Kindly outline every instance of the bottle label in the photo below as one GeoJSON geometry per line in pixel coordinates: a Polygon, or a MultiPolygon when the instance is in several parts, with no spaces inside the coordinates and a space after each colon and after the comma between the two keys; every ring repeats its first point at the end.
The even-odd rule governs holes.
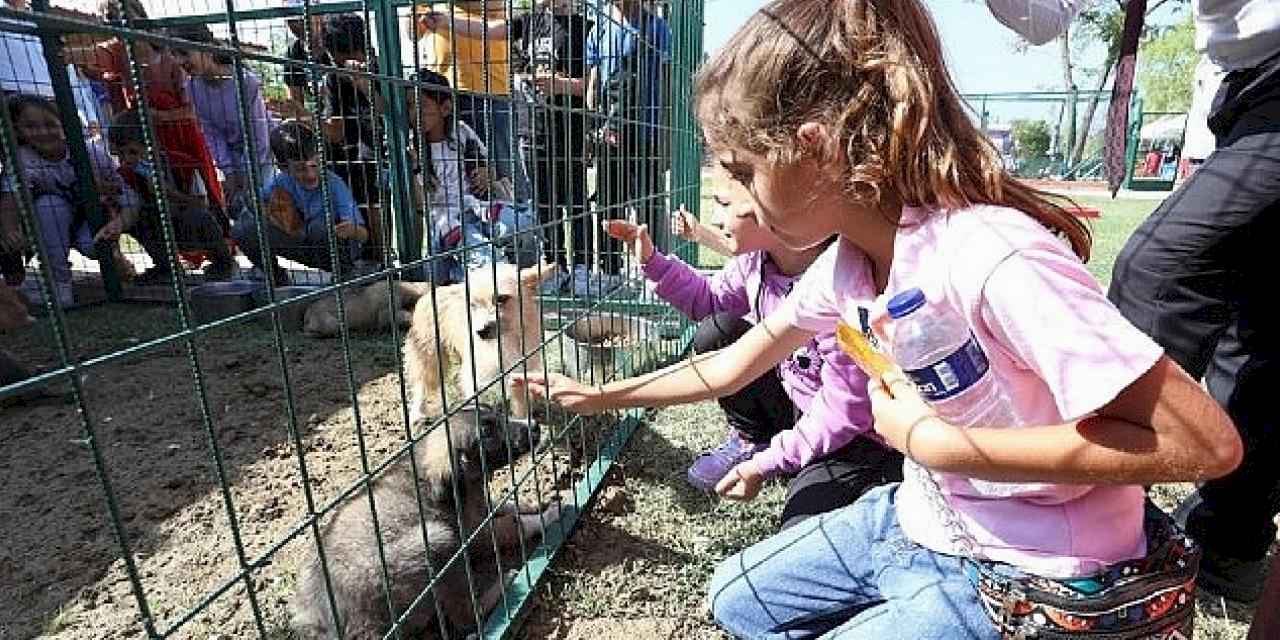
{"type": "Polygon", "coordinates": [[[914,383],[925,400],[933,402],[949,399],[963,392],[978,382],[989,369],[989,361],[971,332],[969,339],[963,346],[947,357],[929,366],[904,372],[914,383]]]}

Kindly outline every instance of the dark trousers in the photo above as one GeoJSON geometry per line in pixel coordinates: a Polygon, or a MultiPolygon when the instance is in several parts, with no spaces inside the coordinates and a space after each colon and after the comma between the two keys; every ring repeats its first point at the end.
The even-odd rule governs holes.
{"type": "MultiPolygon", "coordinates": [[[[634,212],[637,224],[647,224],[656,248],[665,253],[670,251],[669,232],[670,226],[662,188],[665,177],[665,163],[660,153],[661,147],[653,137],[658,134],[646,128],[637,126],[625,129],[616,145],[601,145],[597,159],[598,174],[597,203],[603,219],[627,219],[634,212]]],[[[622,244],[611,239],[603,245],[605,272],[620,273],[626,259],[622,244]]]]}
{"type": "MultiPolygon", "coordinates": [[[[207,251],[214,265],[230,266],[232,258],[223,236],[222,227],[209,210],[202,208],[178,209],[170,208],[169,212],[177,247],[181,251],[194,250],[207,251]]],[[[171,265],[164,239],[162,223],[158,208],[151,206],[143,206],[137,223],[127,232],[134,236],[158,269],[168,271],[171,265]]]]}
{"type": "Polygon", "coordinates": [[[839,450],[802,468],[789,483],[782,513],[780,529],[786,529],[807,519],[851,504],[871,489],[893,482],[901,482],[903,478],[903,455],[898,451],[865,437],[858,437],[839,450]]]}
{"type": "Polygon", "coordinates": [[[1188,521],[1189,532],[1216,553],[1243,559],[1262,558],[1277,534],[1271,518],[1280,510],[1280,433],[1274,399],[1270,397],[1280,379],[1280,312],[1276,311],[1273,256],[1280,219],[1280,72],[1265,86],[1236,72],[1227,77],[1215,106],[1215,117],[1228,112],[1231,118],[1212,118],[1219,149],[1137,229],[1116,261],[1109,297],[1129,320],[1156,340],[1192,377],[1203,377],[1212,396],[1223,406],[1238,427],[1246,448],[1243,464],[1227,477],[1205,483],[1200,491],[1203,501],[1188,521]]]}
{"type": "Polygon", "coordinates": [[[539,224],[544,225],[546,253],[549,260],[568,269],[578,264],[587,265],[589,252],[597,230],[591,228],[587,206],[587,170],[581,147],[571,147],[563,138],[540,135],[524,156],[533,159],[534,180],[539,224]],[[566,219],[571,229],[569,239],[572,243],[572,256],[568,255],[569,248],[565,232],[566,219]]]}
{"type": "Polygon", "coordinates": [[[329,247],[329,229],[324,219],[317,219],[306,225],[302,238],[291,237],[270,223],[266,223],[264,227],[272,254],[269,266],[263,263],[261,244],[259,240],[259,223],[257,217],[246,210],[234,226],[233,234],[241,250],[252,263],[270,276],[276,265],[275,257],[280,256],[312,268],[332,273],[339,279],[351,273],[355,258],[360,250],[360,242],[336,239],[338,263],[335,269],[329,247]]]}
{"type": "MultiPolygon", "coordinates": [[[[759,444],[766,443],[777,433],[793,427],[796,417],[796,408],[782,386],[777,367],[773,367],[735,394],[720,398],[718,402],[725,413],[730,426],[738,431],[745,440],[759,444]]],[[[732,344],[753,326],[740,317],[722,313],[709,316],[701,320],[692,342],[694,353],[706,353],[724,348],[732,344]]]]}
{"type": "MultiPolygon", "coordinates": [[[[902,481],[902,454],[867,438],[859,437],[843,448],[805,466],[790,480],[781,518],[781,528],[787,528],[810,517],[851,504],[867,491],[887,483],[902,481]]],[[[795,406],[786,394],[775,366],[737,393],[718,400],[731,427],[737,429],[744,439],[754,443],[764,443],[781,431],[792,428],[798,417],[795,406]]],[[[741,318],[727,314],[714,314],[701,321],[693,340],[693,350],[699,354],[728,347],[753,326],[741,318]]]]}

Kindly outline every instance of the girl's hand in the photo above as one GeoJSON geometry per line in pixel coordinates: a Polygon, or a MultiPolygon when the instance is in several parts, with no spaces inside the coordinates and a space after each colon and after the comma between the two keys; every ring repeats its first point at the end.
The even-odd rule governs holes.
{"type": "Polygon", "coordinates": [[[899,369],[895,368],[878,378],[872,378],[868,384],[868,392],[872,405],[874,428],[886,441],[891,446],[915,460],[919,459],[911,449],[913,431],[928,424],[941,423],[933,409],[923,399],[914,386],[899,369]]]}
{"type": "Polygon", "coordinates": [[[334,233],[338,239],[363,241],[365,234],[365,228],[348,221],[336,222],[334,229],[334,233]]]}
{"type": "Polygon", "coordinates": [[[737,465],[717,483],[715,489],[717,494],[724,499],[745,502],[752,500],[757,496],[764,482],[764,477],[753,460],[748,460],[737,465]]]}
{"type": "Polygon", "coordinates": [[[700,223],[694,215],[685,208],[682,204],[679,209],[671,214],[671,232],[675,235],[686,240],[692,241],[696,241],[696,232],[700,223]]]}
{"type": "Polygon", "coordinates": [[[488,200],[492,187],[492,183],[487,165],[479,164],[468,168],[466,173],[469,190],[473,196],[483,200],[488,200]]]}
{"type": "Polygon", "coordinates": [[[590,387],[562,374],[552,373],[543,376],[539,375],[513,376],[512,383],[518,393],[518,387],[524,386],[535,397],[549,399],[568,411],[582,415],[594,415],[606,409],[599,387],[590,387]]]}
{"type": "Polygon", "coordinates": [[[602,223],[604,231],[610,236],[625,243],[628,248],[642,265],[647,264],[654,254],[654,245],[646,225],[640,225],[622,220],[607,220],[602,223]]]}
{"type": "Polygon", "coordinates": [[[122,217],[118,216],[108,221],[94,236],[94,242],[99,243],[111,243],[117,241],[122,233],[125,231],[125,222],[122,217]]]}

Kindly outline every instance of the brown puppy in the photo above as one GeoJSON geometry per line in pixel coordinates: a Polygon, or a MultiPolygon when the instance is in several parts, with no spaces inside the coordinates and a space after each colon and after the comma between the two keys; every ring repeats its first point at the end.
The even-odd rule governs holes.
{"type": "MultiPolygon", "coordinates": [[[[463,397],[468,398],[528,355],[527,368],[530,372],[542,370],[542,362],[539,347],[543,340],[542,320],[538,298],[539,286],[556,269],[552,264],[521,269],[506,263],[473,271],[469,276],[469,287],[461,283],[436,289],[435,305],[425,297],[415,309],[404,349],[405,376],[411,393],[410,419],[415,422],[428,414],[438,412],[442,381],[441,370],[448,366],[449,355],[456,355],[461,361],[459,371],[463,397]],[[437,350],[437,336],[442,353],[437,350]]],[[[529,414],[525,395],[514,391],[509,395],[511,415],[526,418],[529,414]]]]}
{"type": "MultiPolygon", "coordinates": [[[[419,298],[427,292],[430,284],[398,281],[393,284],[380,280],[365,287],[344,292],[344,310],[348,327],[355,331],[381,331],[390,329],[394,321],[399,327],[408,327],[412,319],[412,311],[419,298]],[[395,295],[394,316],[388,295],[395,295]]],[[[337,337],[340,333],[337,298],[333,293],[320,298],[307,307],[304,318],[304,332],[311,337],[337,337]]]]}
{"type": "Polygon", "coordinates": [[[422,599],[400,628],[406,638],[420,638],[441,626],[436,619],[437,604],[447,619],[446,628],[465,628],[475,623],[470,584],[476,586],[475,605],[482,618],[501,598],[502,579],[493,556],[495,538],[501,553],[510,552],[561,518],[561,508],[557,502],[540,511],[525,514],[508,502],[488,525],[494,530],[478,533],[464,555],[445,566],[488,514],[484,472],[502,468],[537,444],[540,434],[535,422],[509,419],[489,407],[464,410],[445,424],[440,425],[412,448],[416,477],[407,457],[394,464],[372,484],[379,528],[375,533],[368,497],[363,490],[355,494],[336,510],[331,520],[322,529],[321,537],[337,612],[335,621],[318,555],[312,552],[303,564],[292,606],[292,627],[301,639],[356,640],[382,638],[394,619],[388,612],[388,596],[398,618],[436,578],[432,594],[422,599]],[[384,586],[381,557],[385,557],[390,594],[384,586]],[[471,582],[462,563],[469,562],[471,582]],[[381,537],[382,554],[380,558],[377,534],[381,537]]]}

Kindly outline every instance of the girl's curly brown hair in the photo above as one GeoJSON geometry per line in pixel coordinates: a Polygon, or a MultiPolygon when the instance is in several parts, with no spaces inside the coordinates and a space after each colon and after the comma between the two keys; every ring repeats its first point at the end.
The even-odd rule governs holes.
{"type": "Polygon", "coordinates": [[[751,18],[697,75],[696,111],[704,132],[712,147],[750,151],[782,165],[795,162],[806,152],[796,142],[796,131],[805,122],[822,122],[834,133],[822,159],[842,161],[847,167],[845,192],[860,205],[879,208],[883,202],[954,210],[977,203],[1018,208],[1067,238],[1076,254],[1087,261],[1091,244],[1090,230],[1077,218],[1050,200],[1050,195],[1027,186],[1008,174],[990,140],[975,126],[946,69],[941,44],[930,15],[918,0],[773,0],[751,18]]]}

